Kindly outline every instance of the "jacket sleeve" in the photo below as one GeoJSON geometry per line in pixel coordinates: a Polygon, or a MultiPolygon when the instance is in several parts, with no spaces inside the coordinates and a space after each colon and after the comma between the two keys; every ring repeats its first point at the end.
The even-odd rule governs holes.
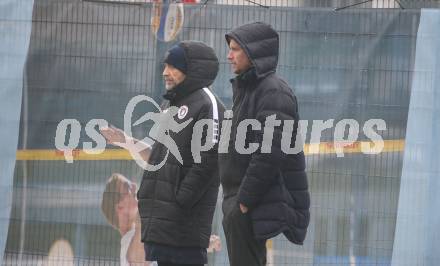
{"type": "MultiPolygon", "coordinates": [[[[218,144],[215,143],[213,148],[207,151],[203,151],[200,153],[201,159],[200,163],[194,162],[192,166],[181,182],[176,194],[176,202],[182,207],[186,209],[190,209],[201,199],[213,182],[219,181],[218,180],[217,148],[218,144]]],[[[212,104],[205,104],[196,120],[209,119],[213,122],[212,108],[212,104]]],[[[207,134],[214,134],[214,132],[209,132],[205,126],[204,128],[201,143],[205,143],[207,138],[207,134]]],[[[218,139],[213,136],[212,141],[218,139]]]]}
{"type": "MultiPolygon", "coordinates": [[[[270,188],[276,182],[280,166],[287,155],[281,150],[281,144],[283,125],[285,120],[293,120],[298,118],[297,109],[297,104],[295,96],[277,89],[269,89],[264,92],[256,106],[256,118],[261,124],[261,130],[254,131],[254,142],[259,143],[260,147],[252,156],[244,177],[238,192],[238,197],[237,201],[249,208],[254,208],[259,202],[270,188]],[[275,115],[276,119],[282,121],[279,126],[274,127],[273,137],[269,152],[262,152],[261,149],[266,118],[275,115]]],[[[296,137],[296,127],[294,127],[293,136],[296,137]]],[[[295,121],[296,125],[299,122],[295,121]]],[[[292,144],[296,143],[293,140],[292,144]]]]}

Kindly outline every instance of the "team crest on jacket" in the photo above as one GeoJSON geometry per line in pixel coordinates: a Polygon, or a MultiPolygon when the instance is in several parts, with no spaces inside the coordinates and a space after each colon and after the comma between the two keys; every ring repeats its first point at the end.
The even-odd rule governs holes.
{"type": "Polygon", "coordinates": [[[188,111],[188,107],[185,105],[184,105],[180,107],[178,111],[178,118],[181,119],[182,119],[187,115],[188,111]]]}

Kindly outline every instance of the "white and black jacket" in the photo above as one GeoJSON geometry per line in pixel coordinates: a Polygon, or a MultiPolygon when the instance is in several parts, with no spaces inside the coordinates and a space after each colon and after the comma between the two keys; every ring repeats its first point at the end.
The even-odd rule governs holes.
{"type": "MultiPolygon", "coordinates": [[[[217,159],[218,126],[222,119],[224,111],[224,106],[207,87],[212,84],[217,74],[219,66],[218,60],[213,50],[201,42],[185,41],[180,44],[184,49],[187,63],[187,72],[185,80],[177,87],[163,95],[169,101],[169,105],[179,108],[182,112],[174,116],[175,121],[182,123],[192,118],[192,120],[184,129],[177,133],[170,131],[170,135],[178,147],[183,163],[179,162],[173,154],[169,153],[163,167],[156,171],[145,171],[138,193],[139,210],[142,226],[142,241],[167,245],[177,247],[208,247],[211,230],[211,226],[217,198],[219,185],[219,180],[217,159]],[[201,119],[213,119],[213,131],[204,128],[202,142],[210,140],[215,142],[213,148],[201,153],[201,163],[196,163],[193,158],[191,148],[191,142],[194,124],[201,119]],[[208,134],[212,134],[208,139],[208,134]]],[[[163,161],[167,153],[167,147],[157,142],[153,146],[149,161],[150,165],[156,165],[163,161]]]]}

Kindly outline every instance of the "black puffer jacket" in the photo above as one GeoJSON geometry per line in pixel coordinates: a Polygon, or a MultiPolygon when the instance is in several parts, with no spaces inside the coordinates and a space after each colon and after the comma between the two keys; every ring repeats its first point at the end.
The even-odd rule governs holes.
{"type": "MultiPolygon", "coordinates": [[[[278,35],[269,25],[262,23],[255,23],[242,26],[227,34],[226,38],[228,43],[232,37],[244,50],[250,58],[253,68],[231,80],[233,89],[233,114],[231,136],[229,144],[229,154],[219,154],[220,176],[225,198],[238,194],[238,202],[250,208],[255,237],[261,239],[267,239],[283,232],[289,240],[297,244],[303,244],[309,222],[309,213],[310,199],[307,178],[305,171],[305,160],[303,151],[297,154],[287,154],[282,151],[281,145],[282,133],[285,120],[299,121],[297,100],[288,84],[275,74],[278,60],[278,53],[279,39],[278,35]],[[257,119],[262,125],[261,130],[248,130],[246,134],[245,148],[250,143],[259,143],[259,149],[252,154],[246,155],[240,154],[236,151],[235,146],[237,127],[243,119],[257,119]],[[281,120],[281,125],[274,128],[272,145],[269,153],[261,153],[261,146],[266,118],[275,114],[277,120],[281,120]]],[[[297,129],[296,122],[291,135],[291,148],[295,144],[297,129]]]]}
{"type": "MultiPolygon", "coordinates": [[[[175,121],[182,124],[189,119],[193,119],[183,130],[177,133],[170,131],[169,133],[179,149],[184,164],[181,164],[171,152],[166,156],[168,149],[157,141],[153,146],[149,161],[149,165],[158,165],[166,158],[165,164],[158,170],[153,172],[145,171],[138,193],[139,209],[142,226],[142,241],[178,247],[208,247],[211,230],[211,226],[218,193],[219,181],[217,159],[217,143],[212,149],[201,153],[201,163],[196,163],[193,159],[191,148],[191,141],[194,124],[201,119],[216,119],[221,121],[224,111],[224,107],[206,87],[212,84],[218,72],[218,60],[213,49],[199,42],[185,41],[180,44],[184,49],[187,66],[187,73],[186,78],[179,86],[168,92],[164,97],[169,100],[170,105],[180,108],[180,114],[174,116],[175,121]]],[[[202,143],[209,139],[213,140],[218,139],[216,132],[204,128],[202,143]],[[210,133],[213,137],[207,138],[210,133]]],[[[217,127],[213,124],[213,129],[217,127]]]]}

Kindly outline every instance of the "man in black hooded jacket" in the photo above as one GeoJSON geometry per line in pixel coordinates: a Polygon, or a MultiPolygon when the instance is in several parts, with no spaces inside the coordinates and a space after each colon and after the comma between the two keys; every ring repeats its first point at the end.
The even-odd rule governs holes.
{"type": "MultiPolygon", "coordinates": [[[[219,131],[218,126],[222,119],[224,107],[207,87],[211,85],[216,77],[219,67],[218,60],[212,48],[203,43],[194,41],[183,41],[170,49],[165,56],[165,68],[163,74],[167,91],[164,96],[169,102],[169,110],[178,108],[177,112],[172,118],[179,124],[189,124],[179,132],[167,131],[164,136],[155,136],[164,140],[171,139],[178,148],[180,156],[175,154],[166,147],[166,143],[157,140],[152,147],[148,162],[151,166],[163,164],[158,171],[145,171],[140,187],[137,193],[142,232],[142,240],[145,245],[146,261],[157,261],[159,266],[172,265],[202,265],[207,263],[206,249],[209,244],[212,221],[217,199],[219,183],[217,156],[217,146],[219,131]],[[209,148],[195,151],[191,148],[193,136],[201,136],[200,140],[193,140],[209,148]],[[205,127],[197,127],[197,122],[207,120],[205,127]],[[194,159],[193,152],[199,154],[198,160],[194,159]]],[[[160,121],[165,125],[167,121],[160,121]]]]}
{"type": "Polygon", "coordinates": [[[305,169],[305,158],[301,148],[299,152],[287,152],[295,145],[299,119],[297,99],[287,83],[275,74],[278,61],[279,37],[269,24],[258,22],[241,26],[225,35],[229,48],[228,59],[234,72],[237,76],[231,80],[233,91],[233,114],[230,138],[228,144],[228,153],[219,155],[219,172],[224,195],[223,208],[224,217],[223,226],[226,237],[230,266],[257,266],[266,264],[266,240],[282,233],[293,243],[300,244],[304,241],[309,221],[309,212],[310,200],[305,169]],[[260,127],[250,123],[249,119],[260,122],[260,127]],[[267,141],[270,134],[274,139],[267,141]],[[257,147],[252,153],[252,147],[257,147]],[[283,139],[288,141],[282,144],[283,139]],[[274,123],[274,118],[279,121],[274,123]]]}

